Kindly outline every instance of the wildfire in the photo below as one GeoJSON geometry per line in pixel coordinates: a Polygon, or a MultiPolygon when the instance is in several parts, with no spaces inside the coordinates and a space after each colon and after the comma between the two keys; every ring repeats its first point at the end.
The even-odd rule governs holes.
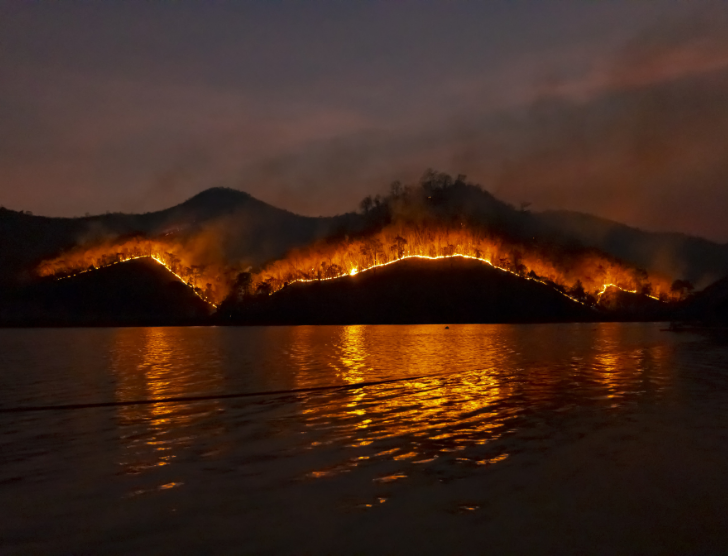
{"type": "MultiPolygon", "coordinates": [[[[454,258],[460,258],[476,260],[498,270],[518,276],[519,275],[510,270],[494,265],[488,260],[458,253],[450,255],[433,256],[417,255],[407,255],[395,260],[373,265],[369,267],[359,270],[355,268],[348,273],[344,273],[340,275],[322,278],[310,279],[296,279],[286,284],[314,282],[325,280],[334,280],[348,276],[353,276],[365,272],[390,265],[408,259],[439,260],[454,258]]],[[[556,291],[573,301],[586,306],[584,302],[558,289],[556,291]]],[[[524,275],[523,278],[551,286],[546,281],[524,275]]],[[[271,295],[276,292],[270,292],[271,295]]]]}
{"type": "MultiPolygon", "coordinates": [[[[550,286],[571,300],[589,306],[596,305],[607,290],[612,287],[631,293],[639,292],[664,302],[671,295],[668,280],[639,271],[600,253],[585,250],[566,252],[543,246],[520,243],[460,226],[453,228],[441,226],[390,225],[377,232],[359,238],[315,244],[303,250],[296,250],[253,274],[245,287],[248,293],[272,294],[293,283],[333,280],[362,273],[408,259],[438,260],[457,257],[479,261],[497,270],[550,286]]],[[[185,251],[184,245],[170,238],[146,239],[137,237],[119,242],[75,249],[39,265],[39,274],[64,278],[138,258],[151,258],[192,289],[197,296],[216,308],[234,288],[240,271],[225,263],[196,264],[201,259],[199,254],[194,257],[185,251]]]]}
{"type": "Polygon", "coordinates": [[[163,266],[181,282],[188,286],[199,298],[216,308],[228,292],[232,271],[206,265],[197,265],[185,264],[186,259],[177,255],[180,247],[164,242],[135,238],[114,244],[104,244],[85,249],[75,249],[56,258],[42,262],[37,271],[42,276],[57,276],[59,280],[72,277],[132,260],[148,258],[163,266]],[[204,289],[197,284],[205,284],[204,289]]]}
{"type": "MultiPolygon", "coordinates": [[[[630,293],[635,294],[639,293],[637,289],[632,290],[626,289],[615,284],[610,283],[603,286],[602,290],[597,293],[597,297],[601,297],[602,295],[606,293],[609,288],[613,288],[617,289],[626,293],[630,293]]],[[[646,296],[655,300],[660,301],[660,298],[654,296],[647,293],[642,294],[646,296]]]]}
{"type": "Polygon", "coordinates": [[[648,277],[646,273],[599,253],[586,251],[566,253],[537,246],[511,242],[496,236],[482,234],[462,227],[455,228],[390,225],[379,232],[360,239],[346,240],[336,243],[322,243],[301,251],[291,252],[286,258],[274,262],[256,274],[253,281],[255,290],[271,294],[293,283],[333,280],[379,268],[407,259],[437,260],[455,257],[477,260],[498,270],[552,287],[571,300],[586,305],[595,305],[610,286],[632,293],[641,292],[655,299],[666,301],[670,293],[669,281],[661,277],[648,277]]]}

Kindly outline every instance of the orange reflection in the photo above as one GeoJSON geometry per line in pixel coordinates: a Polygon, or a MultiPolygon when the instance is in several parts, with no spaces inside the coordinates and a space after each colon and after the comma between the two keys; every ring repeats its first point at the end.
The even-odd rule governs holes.
{"type": "MultiPolygon", "coordinates": [[[[325,441],[317,440],[311,444],[317,446],[339,441],[350,447],[362,447],[398,438],[399,447],[377,452],[372,457],[412,463],[427,463],[444,454],[491,441],[499,437],[502,424],[494,407],[508,389],[502,390],[495,368],[497,351],[483,326],[460,326],[457,333],[449,334],[442,331],[443,327],[423,326],[384,327],[354,326],[339,327],[331,351],[329,383],[353,384],[375,381],[382,376],[381,357],[387,353],[385,376],[390,380],[399,376],[401,382],[377,384],[362,388],[313,396],[303,399],[300,414],[306,426],[318,431],[325,431],[328,437],[325,441]]],[[[311,360],[320,346],[320,336],[296,331],[293,351],[298,354],[297,360],[311,360]]],[[[314,472],[309,476],[320,477],[350,470],[371,457],[367,456],[314,472]]],[[[300,378],[299,386],[308,382],[306,376],[310,369],[298,367],[297,374],[300,378]]]]}
{"type": "Polygon", "coordinates": [[[634,400],[660,392],[669,385],[669,347],[653,337],[657,328],[646,325],[583,325],[457,325],[445,330],[443,326],[366,326],[297,328],[291,334],[293,383],[297,386],[375,383],[359,389],[323,391],[300,396],[298,417],[310,447],[334,445],[350,447],[353,455],[345,461],[311,473],[309,477],[325,477],[382,459],[405,465],[434,463],[444,458],[468,464],[487,465],[506,460],[514,444],[500,440],[523,429],[537,431],[532,438],[537,438],[567,415],[566,411],[578,407],[628,407],[634,400]]]}
{"type": "MultiPolygon", "coordinates": [[[[195,348],[196,342],[187,341],[190,329],[172,328],[118,329],[112,354],[112,368],[117,380],[116,401],[145,400],[194,395],[222,389],[222,376],[212,367],[202,370],[196,364],[202,354],[195,348]]],[[[185,449],[195,442],[200,420],[223,409],[217,399],[191,403],[182,402],[119,406],[118,415],[122,443],[125,449],[121,461],[124,473],[135,474],[154,468],[169,465],[185,449]]],[[[215,433],[208,428],[206,434],[215,433]]]]}
{"type": "Polygon", "coordinates": [[[603,389],[598,396],[616,401],[639,395],[656,393],[662,390],[669,380],[667,373],[669,353],[667,347],[660,341],[651,341],[651,337],[637,336],[642,329],[634,325],[629,325],[608,323],[599,325],[596,332],[598,349],[594,357],[594,369],[603,389]],[[630,344],[630,339],[639,339],[634,344],[630,344]]]}

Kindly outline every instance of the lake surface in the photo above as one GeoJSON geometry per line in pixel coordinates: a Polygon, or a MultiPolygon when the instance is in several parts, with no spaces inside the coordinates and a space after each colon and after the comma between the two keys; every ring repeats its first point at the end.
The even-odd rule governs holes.
{"type": "Polygon", "coordinates": [[[728,343],[725,332],[677,334],[661,331],[662,324],[360,326],[215,328],[3,329],[0,339],[0,554],[111,554],[528,553],[579,554],[728,552],[728,343]],[[107,407],[44,409],[50,406],[101,404],[107,407]],[[11,412],[26,406],[39,411],[11,412]]]}

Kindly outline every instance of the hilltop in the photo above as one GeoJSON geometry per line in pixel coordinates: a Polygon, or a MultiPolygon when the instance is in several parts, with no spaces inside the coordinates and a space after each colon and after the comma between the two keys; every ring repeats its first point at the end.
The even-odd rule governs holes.
{"type": "MultiPolygon", "coordinates": [[[[29,278],[39,263],[74,248],[136,235],[144,238],[171,237],[190,244],[199,251],[214,251],[214,257],[224,258],[226,263],[241,267],[256,267],[283,256],[292,249],[334,236],[341,237],[373,229],[392,218],[393,212],[401,209],[397,194],[370,198],[361,212],[328,217],[306,217],[266,204],[244,192],[215,186],[177,205],[163,210],[141,214],[115,213],[75,218],[55,218],[33,215],[7,209],[0,209],[0,283],[10,283],[29,278]]],[[[648,232],[590,215],[565,211],[532,212],[514,207],[498,199],[486,190],[467,182],[460,176],[454,179],[444,174],[429,172],[421,179],[420,186],[429,192],[426,205],[416,208],[424,214],[450,223],[466,219],[520,240],[535,240],[567,249],[593,248],[651,272],[689,280],[700,288],[728,274],[728,245],[680,234],[648,232]]]]}
{"type": "Polygon", "coordinates": [[[0,296],[0,326],[147,326],[204,324],[214,309],[197,296],[192,290],[162,266],[150,259],[136,259],[62,280],[48,279],[39,280],[29,285],[4,290],[0,296]]]}
{"type": "Polygon", "coordinates": [[[455,257],[443,260],[408,259],[352,276],[326,281],[293,284],[271,295],[256,296],[239,304],[228,304],[221,307],[216,319],[218,323],[235,324],[391,324],[436,323],[494,323],[592,321],[600,318],[598,313],[568,298],[549,286],[495,269],[479,261],[455,257]]]}
{"type": "Polygon", "coordinates": [[[240,265],[258,265],[268,260],[278,258],[293,247],[307,244],[342,228],[355,228],[356,215],[344,215],[332,217],[309,217],[297,215],[258,200],[246,193],[232,189],[216,187],[206,190],[178,205],[159,211],[140,214],[115,213],[74,218],[61,218],[38,216],[2,208],[0,212],[0,283],[11,283],[31,278],[35,268],[42,260],[54,257],[72,248],[133,236],[150,237],[175,237],[183,241],[212,242],[222,256],[240,265]]]}

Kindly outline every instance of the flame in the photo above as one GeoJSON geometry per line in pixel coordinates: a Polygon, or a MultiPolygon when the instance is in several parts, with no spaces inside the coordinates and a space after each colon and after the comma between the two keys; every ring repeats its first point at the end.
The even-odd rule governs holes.
{"type": "MultiPolygon", "coordinates": [[[[356,238],[322,242],[297,250],[257,271],[252,278],[251,290],[272,294],[293,283],[332,280],[353,276],[407,259],[439,260],[456,257],[479,261],[497,270],[550,286],[571,300],[589,306],[596,305],[607,290],[613,287],[631,293],[644,291],[657,300],[675,299],[668,278],[646,274],[600,252],[585,249],[568,251],[549,245],[510,240],[498,235],[467,227],[461,223],[456,227],[431,224],[391,224],[374,233],[356,238]]],[[[216,308],[230,294],[240,270],[222,261],[211,261],[212,254],[187,251],[183,242],[172,236],[152,239],[138,237],[87,247],[79,247],[40,264],[38,271],[41,276],[68,277],[133,259],[150,258],[165,267],[178,279],[192,288],[196,295],[216,308]]]]}
{"type": "Polygon", "coordinates": [[[633,294],[645,289],[651,298],[664,301],[671,295],[670,282],[666,277],[652,276],[648,278],[646,274],[599,252],[583,249],[578,252],[559,251],[550,246],[520,243],[492,235],[486,235],[461,226],[457,228],[390,225],[379,232],[361,238],[333,243],[321,243],[302,250],[293,251],[285,258],[272,263],[256,274],[254,281],[258,288],[271,294],[291,284],[340,279],[409,259],[439,260],[456,257],[480,261],[498,270],[552,287],[571,300],[586,305],[595,305],[610,286],[633,294]]]}
{"type": "Polygon", "coordinates": [[[73,277],[89,272],[137,259],[150,259],[163,266],[176,278],[190,288],[194,294],[210,305],[216,308],[229,291],[229,283],[232,279],[230,269],[224,270],[217,266],[193,265],[190,258],[178,255],[181,251],[180,246],[168,241],[134,238],[115,243],[98,245],[88,248],[76,248],[57,257],[43,262],[38,266],[38,275],[43,276],[56,276],[59,280],[73,277]],[[206,284],[205,289],[198,287],[197,283],[206,284]]]}

